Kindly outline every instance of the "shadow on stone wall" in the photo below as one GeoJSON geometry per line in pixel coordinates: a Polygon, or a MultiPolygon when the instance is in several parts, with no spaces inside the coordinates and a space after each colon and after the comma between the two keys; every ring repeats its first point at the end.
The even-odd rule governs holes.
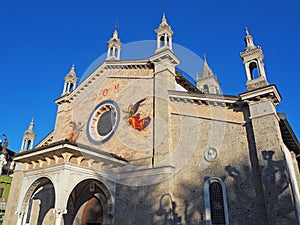
{"type": "Polygon", "coordinates": [[[52,183],[50,186],[49,184],[44,186],[43,185],[43,189],[34,195],[33,200],[39,200],[39,204],[37,225],[42,225],[43,223],[43,221],[47,213],[54,208],[55,197],[54,189],[52,183]]]}
{"type": "Polygon", "coordinates": [[[257,180],[252,181],[253,174],[248,166],[246,166],[239,168],[229,165],[224,168],[228,174],[221,179],[226,180],[232,184],[227,187],[228,192],[232,190],[233,194],[229,200],[229,208],[230,214],[234,215],[229,224],[249,224],[249,221],[256,221],[256,224],[270,224],[270,221],[275,221],[271,224],[297,224],[295,211],[289,191],[289,182],[285,162],[282,160],[273,160],[274,151],[263,151],[262,156],[265,161],[264,165],[261,168],[263,180],[262,185],[267,192],[264,196],[262,188],[258,194],[259,188],[252,186],[257,184],[257,180]],[[266,214],[265,205],[268,204],[273,210],[271,214],[272,218],[268,217],[266,214]]]}
{"type": "Polygon", "coordinates": [[[163,195],[162,195],[159,201],[160,203],[159,205],[159,209],[155,212],[155,216],[160,217],[162,222],[164,222],[161,224],[168,224],[173,225],[182,224],[182,217],[178,215],[176,207],[177,207],[176,203],[177,202],[173,201],[172,196],[168,193],[163,195]]]}
{"type": "MultiPolygon", "coordinates": [[[[261,197],[262,193],[258,194],[255,186],[257,182],[249,166],[236,167],[229,165],[224,168],[226,175],[219,177],[226,183],[229,217],[229,221],[231,225],[270,224],[270,218],[267,217],[265,209],[265,201],[261,197]]],[[[185,192],[179,195],[176,193],[164,193],[159,199],[159,204],[155,204],[154,199],[150,199],[151,204],[156,205],[155,212],[152,217],[151,224],[173,225],[186,224],[198,224],[205,225],[205,212],[203,191],[203,187],[185,183],[182,187],[185,192]],[[195,189],[197,193],[199,197],[195,197],[195,189]],[[176,196],[176,199],[171,196],[176,196]]],[[[284,162],[280,160],[276,161],[272,159],[274,151],[265,151],[262,153],[266,164],[262,169],[263,173],[271,174],[268,181],[264,185],[271,193],[267,193],[272,197],[266,198],[268,203],[273,209],[274,213],[272,214],[276,220],[276,224],[286,225],[297,224],[295,214],[295,210],[293,206],[291,197],[287,191],[289,191],[289,186],[287,174],[284,162]],[[273,185],[270,188],[269,184],[273,185]]],[[[208,178],[207,176],[203,182],[208,178]]]]}

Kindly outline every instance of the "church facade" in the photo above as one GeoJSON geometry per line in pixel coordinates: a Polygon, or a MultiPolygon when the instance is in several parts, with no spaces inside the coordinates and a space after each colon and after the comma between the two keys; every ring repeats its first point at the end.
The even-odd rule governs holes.
{"type": "Polygon", "coordinates": [[[32,149],[32,144],[35,136],[32,123],[24,134],[22,149],[14,158],[16,166],[5,216],[4,225],[40,225],[137,224],[200,224],[205,225],[299,224],[300,212],[299,175],[297,156],[300,152],[298,141],[285,116],[276,111],[276,106],[282,101],[276,85],[268,83],[264,69],[262,49],[254,44],[252,37],[246,28],[246,47],[240,55],[244,65],[247,79],[246,91],[236,96],[220,94],[220,84],[204,57],[202,73],[194,85],[176,69],[181,59],[174,53],[172,40],[173,32],[164,15],[156,31],[157,43],[153,56],[140,60],[120,60],[122,46],[117,29],[109,41],[106,60],[78,85],[74,65],[66,76],[62,95],[55,101],[58,106],[54,130],[32,149]]]}

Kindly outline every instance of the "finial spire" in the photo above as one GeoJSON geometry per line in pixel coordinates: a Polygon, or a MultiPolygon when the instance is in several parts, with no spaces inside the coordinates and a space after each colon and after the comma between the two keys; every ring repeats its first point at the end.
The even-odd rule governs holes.
{"type": "Polygon", "coordinates": [[[248,27],[245,27],[245,31],[247,36],[249,35],[248,27]]]}
{"type": "Polygon", "coordinates": [[[203,56],[204,58],[204,62],[206,62],[206,54],[205,52],[203,56]]]}
{"type": "Polygon", "coordinates": [[[163,19],[161,20],[166,22],[165,12],[163,12],[162,18],[163,19]]]}
{"type": "Polygon", "coordinates": [[[34,122],[34,118],[32,116],[32,119],[29,125],[29,126],[28,130],[32,130],[33,132],[34,122]]]}
{"type": "Polygon", "coordinates": [[[164,11],[162,17],[161,25],[168,25],[166,17],[164,11]]]}
{"type": "Polygon", "coordinates": [[[68,75],[72,76],[76,76],[75,70],[75,66],[74,61],[68,74],[68,75]]]}
{"type": "Polygon", "coordinates": [[[246,45],[246,49],[249,49],[255,47],[254,43],[253,42],[253,37],[249,34],[248,27],[245,27],[246,36],[244,40],[245,40],[246,45]]]}

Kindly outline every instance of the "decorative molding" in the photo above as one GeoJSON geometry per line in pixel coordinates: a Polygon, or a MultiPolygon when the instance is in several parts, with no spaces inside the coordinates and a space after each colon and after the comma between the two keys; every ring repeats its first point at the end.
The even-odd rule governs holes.
{"type": "Polygon", "coordinates": [[[67,213],[67,209],[53,209],[53,213],[56,214],[56,217],[62,217],[64,213],[65,215],[67,213]]]}
{"type": "Polygon", "coordinates": [[[55,159],[55,164],[58,164],[59,162],[60,157],[56,156],[58,155],[53,155],[54,161],[55,159]]]}
{"type": "Polygon", "coordinates": [[[73,156],[73,154],[68,152],[65,152],[61,154],[64,159],[64,162],[69,162],[71,157],[73,156]]]}
{"type": "Polygon", "coordinates": [[[39,162],[39,166],[40,168],[43,167],[45,161],[44,161],[40,159],[37,161],[39,162]]]}
{"type": "Polygon", "coordinates": [[[281,100],[281,96],[277,89],[275,85],[271,85],[264,87],[249,91],[239,94],[239,95],[243,101],[247,102],[260,101],[263,99],[271,99],[273,102],[275,106],[279,104],[281,100]]]}
{"type": "Polygon", "coordinates": [[[49,157],[45,157],[46,163],[47,161],[47,166],[50,166],[51,162],[51,159],[49,157]]]}
{"type": "Polygon", "coordinates": [[[80,165],[84,158],[83,156],[80,156],[76,158],[76,161],[77,165],[80,165]]]}

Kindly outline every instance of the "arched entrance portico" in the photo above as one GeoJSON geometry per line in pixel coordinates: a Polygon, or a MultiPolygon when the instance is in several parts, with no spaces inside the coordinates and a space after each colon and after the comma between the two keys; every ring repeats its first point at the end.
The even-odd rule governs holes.
{"type": "Polygon", "coordinates": [[[67,206],[67,211],[68,213],[64,215],[65,224],[76,225],[98,225],[111,224],[112,217],[109,211],[111,207],[112,203],[112,198],[110,193],[106,186],[99,180],[91,179],[86,180],[82,181],[74,188],[69,196],[67,206]]]}
{"type": "Polygon", "coordinates": [[[51,180],[46,177],[42,177],[33,182],[27,191],[25,195],[22,203],[21,210],[25,214],[23,216],[18,218],[17,225],[30,224],[43,225],[47,221],[55,220],[55,216],[53,212],[55,201],[55,193],[54,186],[51,180]]]}

